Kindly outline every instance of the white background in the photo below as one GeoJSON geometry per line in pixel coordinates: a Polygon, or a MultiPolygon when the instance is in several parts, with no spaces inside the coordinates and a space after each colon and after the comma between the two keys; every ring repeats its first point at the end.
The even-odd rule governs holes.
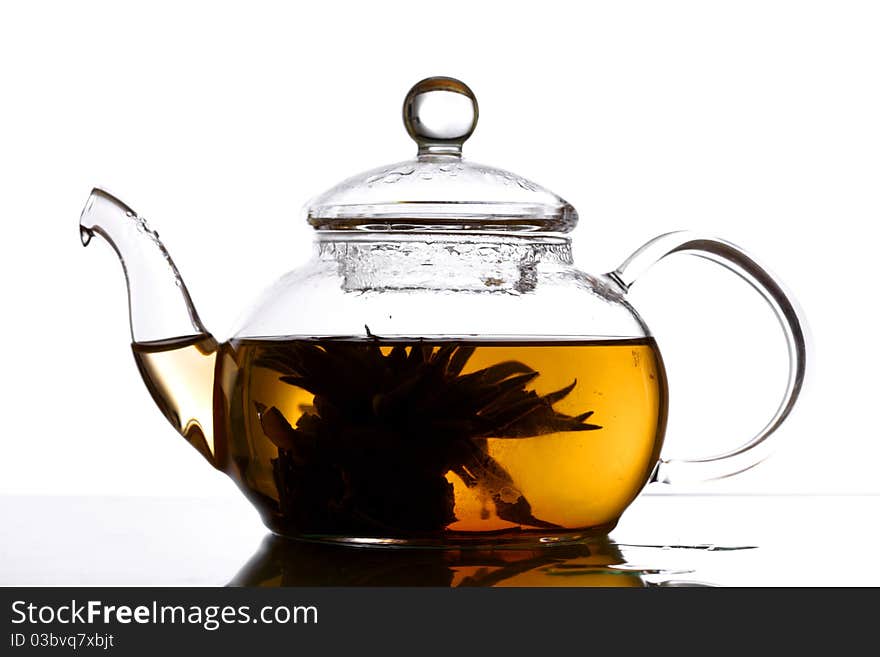
{"type": "MultiPolygon", "coordinates": [[[[400,102],[411,84],[428,75],[459,76],[480,98],[481,123],[465,149],[465,156],[519,172],[569,199],[582,216],[574,237],[578,264],[596,274],[612,269],[640,244],[659,233],[683,227],[719,235],[742,245],[776,272],[802,305],[814,336],[810,384],[772,459],[742,476],[701,486],[700,491],[880,493],[877,358],[876,227],[880,211],[880,12],[872,2],[686,2],[566,3],[544,2],[349,3],[5,3],[0,10],[0,190],[2,221],[2,337],[0,493],[188,494],[244,499],[166,424],[141,384],[130,354],[123,272],[104,243],[82,250],[76,224],[91,186],[107,186],[152,221],[180,267],[203,319],[219,338],[230,335],[240,314],[264,286],[308,257],[310,234],[299,213],[307,199],[355,172],[415,154],[400,121],[400,102]]],[[[632,300],[658,335],[671,380],[670,454],[708,453],[740,443],[770,415],[783,388],[785,365],[781,333],[758,296],[724,270],[695,258],[682,257],[657,267],[633,291],[632,300]]]]}

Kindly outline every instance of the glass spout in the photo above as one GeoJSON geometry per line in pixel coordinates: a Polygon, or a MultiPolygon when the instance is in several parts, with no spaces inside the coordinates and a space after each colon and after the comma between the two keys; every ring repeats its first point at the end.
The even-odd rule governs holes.
{"type": "Polygon", "coordinates": [[[170,255],[160,240],[157,232],[150,229],[145,220],[124,203],[107,192],[97,188],[92,191],[80,217],[80,237],[84,246],[88,246],[94,234],[100,235],[113,247],[120,259],[126,276],[128,291],[131,335],[134,342],[148,342],[207,333],[192,303],[190,296],[170,255]]]}
{"type": "Polygon", "coordinates": [[[200,320],[178,270],[156,232],[150,229],[145,220],[123,202],[101,189],[93,189],[80,217],[80,235],[83,245],[87,247],[95,235],[102,236],[113,248],[121,260],[127,283],[131,334],[135,359],[143,379],[157,405],[175,429],[215,467],[220,467],[213,419],[214,371],[219,347],[200,320]]]}

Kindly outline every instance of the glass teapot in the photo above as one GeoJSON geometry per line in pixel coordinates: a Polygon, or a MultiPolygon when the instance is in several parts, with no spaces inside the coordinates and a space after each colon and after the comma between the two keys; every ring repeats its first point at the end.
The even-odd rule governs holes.
{"type": "Polygon", "coordinates": [[[285,536],[360,544],[449,546],[552,543],[607,533],[648,481],[673,482],[724,477],[752,467],[767,455],[767,440],[792,410],[804,378],[805,348],[802,324],[792,303],[772,276],[739,248],[725,241],[687,233],[670,233],[651,240],[609,275],[591,275],[573,267],[569,234],[577,222],[576,210],[559,196],[517,175],[462,159],[462,146],[477,125],[478,107],[472,91],[460,81],[436,76],[417,83],[404,99],[405,128],[418,145],[417,158],[355,175],[311,201],[306,218],[315,231],[314,258],[306,265],[285,275],[264,294],[234,337],[220,345],[203,326],[174,263],[155,232],[126,204],[99,188],[91,193],[79,222],[84,245],[99,234],[118,252],[126,272],[134,356],[143,379],[167,419],[213,466],[229,474],[258,509],[270,530],[285,536]],[[673,253],[691,253],[718,262],[746,280],[773,308],[787,337],[790,367],[787,389],[776,413],[753,439],[726,454],[695,460],[661,458],[667,411],[667,386],[661,354],[646,324],[626,299],[629,288],[653,263],[673,253]]]}

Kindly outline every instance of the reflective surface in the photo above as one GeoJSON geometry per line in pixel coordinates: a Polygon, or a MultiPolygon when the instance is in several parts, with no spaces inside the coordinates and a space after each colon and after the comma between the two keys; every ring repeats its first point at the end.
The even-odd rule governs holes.
{"type": "Polygon", "coordinates": [[[750,586],[879,586],[880,531],[876,526],[880,497],[758,496],[693,496],[643,495],[632,505],[608,539],[543,550],[389,550],[373,548],[348,548],[291,542],[267,536],[255,512],[245,500],[208,500],[164,498],[0,497],[0,585],[86,585],[405,586],[668,586],[691,585],[750,586]]]}
{"type": "Polygon", "coordinates": [[[359,548],[293,541],[272,535],[266,537],[253,557],[229,583],[234,586],[278,587],[283,586],[364,586],[515,587],[554,586],[595,587],[640,587],[666,582],[670,577],[688,574],[628,564],[618,546],[607,538],[591,539],[576,543],[533,549],[470,549],[460,550],[359,548]]]}

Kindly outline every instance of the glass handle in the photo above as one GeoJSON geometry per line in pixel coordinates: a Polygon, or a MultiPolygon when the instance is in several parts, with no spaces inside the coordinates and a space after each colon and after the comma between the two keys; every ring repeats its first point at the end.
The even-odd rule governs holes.
{"type": "Polygon", "coordinates": [[[668,256],[677,253],[685,253],[702,257],[718,263],[737,274],[757,290],[772,308],[782,327],[787,341],[789,364],[787,387],[777,410],[764,427],[755,436],[738,448],[718,455],[696,459],[660,459],[651,481],[663,483],[682,483],[723,478],[743,472],[763,461],[770,453],[768,439],[789,415],[801,391],[804,379],[807,356],[804,321],[791,298],[773,276],[740,248],[728,242],[688,232],[673,232],[654,238],[639,249],[608,277],[626,292],[653,265],[668,256]]]}

